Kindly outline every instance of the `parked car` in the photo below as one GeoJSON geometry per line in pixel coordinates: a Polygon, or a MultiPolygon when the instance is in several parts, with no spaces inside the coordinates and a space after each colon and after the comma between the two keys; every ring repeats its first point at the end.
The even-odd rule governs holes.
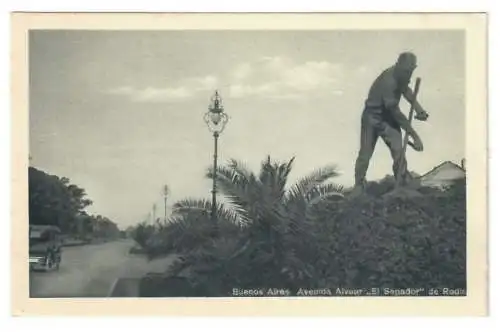
{"type": "Polygon", "coordinates": [[[58,227],[50,225],[30,225],[29,230],[29,260],[30,270],[39,270],[50,271],[59,269],[62,259],[62,245],[63,243],[60,230],[58,227]]]}

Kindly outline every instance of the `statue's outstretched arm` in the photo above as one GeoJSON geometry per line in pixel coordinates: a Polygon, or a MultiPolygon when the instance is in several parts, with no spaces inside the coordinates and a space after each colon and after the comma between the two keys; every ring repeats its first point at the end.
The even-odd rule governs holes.
{"type": "Polygon", "coordinates": [[[396,99],[388,97],[390,98],[384,98],[384,105],[387,110],[391,112],[392,115],[396,121],[400,126],[402,129],[409,133],[410,136],[414,137],[418,136],[416,132],[411,125],[408,119],[401,111],[399,106],[399,102],[396,99]]]}

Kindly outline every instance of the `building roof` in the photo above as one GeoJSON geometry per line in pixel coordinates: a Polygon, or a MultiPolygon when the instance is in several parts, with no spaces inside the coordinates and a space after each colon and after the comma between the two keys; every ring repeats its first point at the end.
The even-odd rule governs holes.
{"type": "Polygon", "coordinates": [[[443,162],[432,169],[423,175],[418,178],[421,179],[422,179],[429,176],[434,174],[445,167],[450,166],[459,170],[460,170],[465,173],[465,169],[458,165],[450,161],[445,161],[443,162]]]}

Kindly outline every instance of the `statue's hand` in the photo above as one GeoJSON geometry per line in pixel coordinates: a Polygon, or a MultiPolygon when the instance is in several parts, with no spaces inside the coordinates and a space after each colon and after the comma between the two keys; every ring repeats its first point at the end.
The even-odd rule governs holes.
{"type": "Polygon", "coordinates": [[[418,120],[422,121],[426,121],[428,119],[429,115],[427,112],[423,111],[419,112],[418,111],[415,117],[418,120]]]}
{"type": "Polygon", "coordinates": [[[422,141],[417,137],[413,137],[414,142],[408,141],[408,144],[416,151],[420,152],[424,149],[422,141]]]}

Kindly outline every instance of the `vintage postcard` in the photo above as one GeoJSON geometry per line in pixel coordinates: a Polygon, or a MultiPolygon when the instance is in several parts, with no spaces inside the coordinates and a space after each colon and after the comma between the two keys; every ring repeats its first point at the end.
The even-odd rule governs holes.
{"type": "Polygon", "coordinates": [[[388,13],[228,14],[164,14],[16,13],[12,15],[13,180],[12,250],[13,315],[300,315],[304,316],[443,315],[487,315],[487,242],[487,16],[480,13],[392,14],[388,13]]]}

